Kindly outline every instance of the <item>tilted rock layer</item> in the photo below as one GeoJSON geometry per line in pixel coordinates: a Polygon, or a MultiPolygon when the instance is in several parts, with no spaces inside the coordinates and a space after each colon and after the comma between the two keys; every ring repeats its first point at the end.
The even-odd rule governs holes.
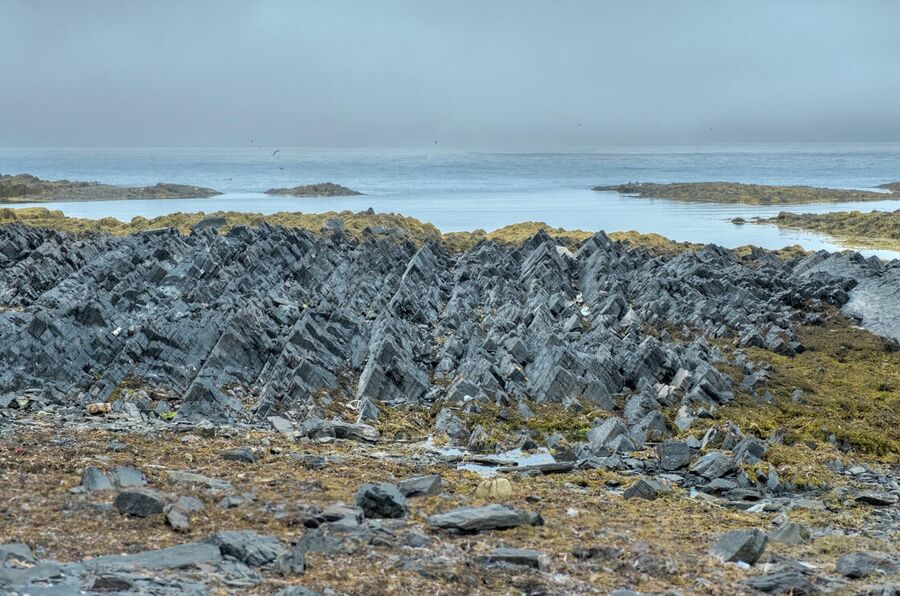
{"type": "Polygon", "coordinates": [[[543,232],[516,248],[485,242],[455,255],[438,243],[415,244],[395,237],[354,240],[337,227],[318,236],[307,231],[269,226],[235,227],[223,236],[210,224],[186,236],[169,229],[116,237],[101,234],[77,237],[50,230],[11,225],[0,229],[0,397],[31,392],[53,400],[105,401],[126,386],[137,384],[185,401],[179,415],[209,418],[245,414],[264,416],[326,400],[389,404],[461,403],[471,398],[569,403],[584,399],[611,410],[616,400],[634,393],[647,394],[665,404],[703,405],[728,401],[733,395],[730,379],[714,368],[721,356],[706,338],[728,338],[790,355],[803,349],[791,328],[798,322],[813,322],[826,305],[847,306],[884,336],[900,337],[898,320],[882,313],[900,311],[900,264],[825,253],[785,262],[762,250],[743,257],[714,245],[675,256],[658,256],[611,241],[601,232],[583,242],[574,254],[543,232]]]}

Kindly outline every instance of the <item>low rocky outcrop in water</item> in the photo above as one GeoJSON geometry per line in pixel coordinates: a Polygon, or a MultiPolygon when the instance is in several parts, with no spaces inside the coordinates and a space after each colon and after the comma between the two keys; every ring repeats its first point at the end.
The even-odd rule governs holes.
{"type": "Polygon", "coordinates": [[[94,182],[72,181],[67,180],[47,181],[28,174],[0,175],[0,203],[11,203],[71,200],[76,201],[128,199],[164,199],[187,198],[205,198],[222,194],[210,188],[182,184],[160,183],[152,186],[140,187],[117,186],[94,182]]]}
{"type": "Polygon", "coordinates": [[[756,224],[771,224],[783,228],[805,230],[830,235],[845,246],[895,250],[900,252],[900,210],[890,211],[874,211],[869,212],[849,211],[822,213],[801,213],[781,212],[774,218],[756,218],[750,221],[756,224]]]}
{"type": "Polygon", "coordinates": [[[362,193],[334,183],[328,182],[318,183],[298,186],[290,188],[273,188],[266,191],[266,194],[285,195],[297,197],[329,197],[352,196],[362,195],[362,193]]]}
{"type": "MultiPolygon", "coordinates": [[[[737,203],[750,204],[794,204],[828,202],[882,200],[893,198],[891,194],[872,191],[821,188],[805,186],[778,186],[724,182],[656,183],[646,183],[637,182],[617,185],[596,186],[591,190],[600,191],[613,191],[632,196],[676,200],[690,202],[737,203]]],[[[898,188],[883,184],[880,188],[886,188],[898,193],[898,188]]]]}

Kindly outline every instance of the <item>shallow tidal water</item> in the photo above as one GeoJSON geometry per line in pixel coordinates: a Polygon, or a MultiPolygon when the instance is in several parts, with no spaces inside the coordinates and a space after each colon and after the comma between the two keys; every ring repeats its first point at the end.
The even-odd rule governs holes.
{"type": "MultiPolygon", "coordinates": [[[[224,149],[0,149],[0,174],[29,173],[49,179],[93,180],[120,185],[148,185],[164,181],[212,187],[226,194],[206,199],[146,200],[21,204],[58,209],[71,216],[92,218],[113,217],[126,221],[136,216],[153,217],[170,213],[225,210],[270,213],[281,211],[314,212],[373,209],[380,212],[398,212],[433,224],[443,231],[488,230],[523,221],[543,221],[553,226],[589,230],[654,232],[678,241],[713,243],[729,247],[751,244],[771,249],[797,244],[811,250],[842,250],[826,236],[765,226],[731,224],[730,218],[770,217],[781,211],[806,212],[900,210],[900,200],[779,206],[719,205],[635,198],[590,190],[591,186],[635,181],[728,181],[767,184],[798,184],[836,188],[873,188],[879,184],[900,179],[900,144],[858,145],[765,145],[706,147],[621,147],[532,152],[465,151],[438,147],[414,149],[323,149],[256,147],[224,149]],[[333,198],[301,198],[269,196],[262,192],[269,188],[303,184],[329,180],[363,192],[364,196],[333,198]]],[[[866,249],[862,254],[900,259],[898,251],[866,249]]]]}

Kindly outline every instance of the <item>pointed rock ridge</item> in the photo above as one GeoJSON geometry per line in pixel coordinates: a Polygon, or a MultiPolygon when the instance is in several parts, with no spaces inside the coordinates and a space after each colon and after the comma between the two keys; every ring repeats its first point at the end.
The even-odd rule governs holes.
{"type": "MultiPolygon", "coordinates": [[[[185,236],[170,228],[121,237],[98,234],[77,238],[61,232],[13,224],[0,228],[0,359],[8,365],[0,375],[0,399],[12,399],[33,386],[43,386],[48,399],[67,401],[80,394],[86,403],[110,402],[112,410],[133,419],[169,417],[190,421],[234,422],[256,420],[295,409],[303,420],[320,402],[453,407],[497,401],[556,403],[575,410],[589,401],[594,409],[613,411],[620,396],[625,400],[628,437],[615,446],[620,451],[666,439],[665,422],[652,412],[681,407],[675,422],[680,431],[735,395],[731,380],[717,369],[721,353],[702,337],[721,338],[750,330],[764,340],[773,333],[795,352],[793,322],[821,314],[827,305],[842,306],[862,287],[866,304],[879,299],[882,313],[900,312],[900,270],[849,257],[824,255],[795,262],[748,259],[717,247],[674,255],[651,255],[594,234],[572,254],[543,231],[517,247],[488,241],[457,254],[438,243],[414,244],[377,235],[363,241],[271,225],[234,226],[223,236],[202,230],[185,236]],[[687,342],[647,331],[660,327],[685,330],[687,342]]],[[[758,457],[750,445],[741,458],[758,457]]],[[[455,441],[467,443],[472,429],[455,441]]]]}

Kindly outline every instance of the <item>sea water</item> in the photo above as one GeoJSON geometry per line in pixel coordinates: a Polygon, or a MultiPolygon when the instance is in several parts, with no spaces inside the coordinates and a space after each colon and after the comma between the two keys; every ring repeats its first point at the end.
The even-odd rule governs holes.
{"type": "MultiPolygon", "coordinates": [[[[520,221],[542,221],[554,226],[587,230],[655,232],[677,241],[713,243],[729,247],[752,244],[771,249],[797,244],[811,250],[841,250],[828,236],[767,226],[731,224],[731,218],[770,217],[781,211],[817,213],[848,210],[900,210],[900,200],[776,206],[711,204],[637,198],[589,190],[594,186],[630,182],[724,181],[749,183],[865,189],[900,179],[900,144],[780,145],[567,148],[551,151],[475,151],[440,147],[410,148],[281,148],[277,147],[129,149],[0,149],[0,174],[30,173],[45,179],[88,180],[120,185],[149,185],[164,181],[211,187],[225,194],[205,199],[140,200],[40,203],[75,217],[131,219],[136,216],[153,217],[170,213],[225,210],[270,213],[281,211],[314,212],[373,209],[380,212],[396,212],[430,222],[443,231],[490,230],[520,221]],[[364,197],[302,198],[266,195],[263,190],[331,180],[364,193],[364,197]]],[[[862,254],[898,258],[897,251],[861,250],[862,254]]]]}

